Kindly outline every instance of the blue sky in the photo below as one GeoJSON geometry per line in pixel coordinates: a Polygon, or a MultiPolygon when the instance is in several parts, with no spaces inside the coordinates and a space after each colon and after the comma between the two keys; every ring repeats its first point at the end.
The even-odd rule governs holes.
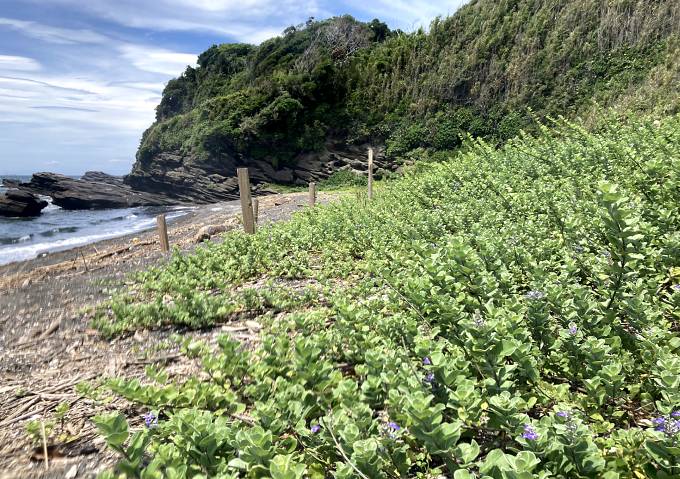
{"type": "Polygon", "coordinates": [[[29,174],[38,171],[52,171],[67,174],[80,174],[88,170],[99,170],[115,174],[126,174],[132,165],[141,134],[151,123],[165,83],[183,72],[187,64],[194,64],[196,56],[214,43],[233,42],[257,43],[279,34],[287,26],[300,23],[312,16],[319,19],[348,12],[361,20],[379,18],[395,28],[411,31],[420,26],[427,26],[434,16],[452,14],[465,1],[347,0],[335,2],[324,0],[0,0],[0,175],[29,174]]]}

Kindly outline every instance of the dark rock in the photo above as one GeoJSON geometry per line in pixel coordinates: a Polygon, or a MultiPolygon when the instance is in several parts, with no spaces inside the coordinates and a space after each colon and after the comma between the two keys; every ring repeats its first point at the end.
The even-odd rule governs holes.
{"type": "Polygon", "coordinates": [[[164,195],[156,195],[146,192],[135,191],[129,186],[123,183],[122,179],[100,173],[89,173],[86,179],[76,179],[53,173],[35,173],[28,183],[22,183],[18,186],[23,191],[40,195],[49,196],[53,199],[53,203],[65,209],[73,210],[114,208],[144,206],[156,206],[176,204],[176,201],[164,195]]]}
{"type": "Polygon", "coordinates": [[[92,171],[87,171],[79,180],[85,181],[105,183],[118,185],[123,184],[123,177],[113,176],[102,172],[92,171]]]}
{"type": "Polygon", "coordinates": [[[15,189],[11,189],[0,196],[0,216],[13,217],[30,217],[39,216],[44,208],[48,206],[48,202],[41,199],[37,196],[28,192],[15,189]]]}
{"type": "MultiPolygon", "coordinates": [[[[329,140],[321,152],[300,154],[286,166],[275,168],[271,161],[240,158],[233,154],[224,154],[219,157],[204,159],[191,154],[183,154],[178,151],[162,152],[149,159],[136,162],[130,174],[124,178],[123,182],[135,191],[165,196],[179,202],[202,203],[238,199],[239,195],[235,169],[239,167],[248,167],[254,194],[260,195],[273,193],[263,186],[267,183],[299,185],[303,186],[313,181],[319,182],[340,170],[349,170],[357,174],[367,175],[367,153],[368,145],[349,145],[342,142],[334,142],[329,140]]],[[[383,148],[374,148],[374,161],[377,178],[384,171],[393,170],[394,166],[391,162],[386,161],[383,148]]]]}

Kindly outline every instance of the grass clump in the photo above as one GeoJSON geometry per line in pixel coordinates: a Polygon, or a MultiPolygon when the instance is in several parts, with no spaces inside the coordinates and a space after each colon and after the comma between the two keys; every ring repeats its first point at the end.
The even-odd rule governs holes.
{"type": "Polygon", "coordinates": [[[253,237],[237,233],[143,275],[137,300],[114,298],[107,321],[122,330],[176,323],[202,325],[223,321],[232,302],[227,292],[266,276],[283,284],[308,280],[315,285],[296,300],[288,287],[260,304],[261,342],[253,351],[224,336],[216,350],[195,341],[185,345],[185,353],[200,359],[206,374],[172,382],[160,371],[150,371],[148,383],[119,378],[108,383],[112,390],[151,411],[150,426],[131,435],[120,413],[96,418],[102,434],[122,458],[116,473],[133,477],[373,477],[529,478],[534,477],[679,477],[680,389],[680,116],[656,121],[644,119],[605,122],[599,130],[588,133],[577,124],[561,120],[534,136],[520,136],[498,150],[481,140],[471,141],[451,161],[422,164],[417,172],[385,185],[372,203],[353,198],[298,214],[289,222],[260,229],[253,237]],[[147,309],[152,302],[160,308],[149,316],[147,309]]]}

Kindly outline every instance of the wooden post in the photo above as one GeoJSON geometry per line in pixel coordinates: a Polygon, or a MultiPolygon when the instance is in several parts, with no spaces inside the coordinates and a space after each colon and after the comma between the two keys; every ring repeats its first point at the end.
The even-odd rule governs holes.
{"type": "Polygon", "coordinates": [[[309,185],[309,206],[311,207],[315,206],[316,198],[316,183],[314,182],[310,182],[309,185]]]}
{"type": "Polygon", "coordinates": [[[165,253],[169,252],[169,241],[167,229],[166,218],[164,214],[162,214],[157,216],[157,224],[158,232],[160,240],[161,252],[165,253]]]}
{"type": "Polygon", "coordinates": [[[252,199],[253,205],[253,210],[254,222],[256,223],[258,222],[259,210],[259,199],[256,197],[252,199]]]}
{"type": "Polygon", "coordinates": [[[250,184],[248,170],[247,168],[238,168],[237,173],[240,197],[244,230],[248,234],[255,234],[255,226],[252,201],[251,196],[250,184]]]}
{"type": "Polygon", "coordinates": [[[373,149],[369,147],[368,152],[368,201],[372,200],[373,192],[373,149]]]}

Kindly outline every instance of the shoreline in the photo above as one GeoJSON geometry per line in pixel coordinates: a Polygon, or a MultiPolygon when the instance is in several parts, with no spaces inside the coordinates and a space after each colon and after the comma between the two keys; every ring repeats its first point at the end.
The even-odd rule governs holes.
{"type": "MultiPolygon", "coordinates": [[[[50,240],[43,239],[32,243],[25,243],[21,242],[5,244],[0,248],[0,256],[10,250],[14,249],[15,253],[19,258],[0,261],[0,268],[54,256],[74,250],[127,237],[132,237],[144,234],[155,229],[155,216],[145,216],[137,223],[130,223],[121,227],[122,231],[110,231],[102,233],[95,232],[94,228],[80,225],[73,227],[82,230],[83,237],[65,236],[50,240]],[[26,255],[21,249],[34,250],[31,257],[20,257],[26,255]]],[[[205,207],[214,205],[180,205],[166,210],[159,210],[158,214],[166,214],[168,225],[175,224],[180,220],[189,216],[205,207]]],[[[128,212],[129,208],[94,210],[96,212],[128,212]]],[[[37,223],[36,228],[51,224],[47,223],[37,223]]],[[[116,220],[105,219],[110,225],[116,220]]],[[[86,213],[93,210],[85,210],[86,213]]],[[[129,214],[140,214],[137,212],[129,214]]]]}
{"type": "MultiPolygon", "coordinates": [[[[5,263],[0,263],[0,275],[9,273],[18,272],[33,267],[48,266],[65,260],[65,258],[78,254],[82,251],[87,252],[93,249],[97,250],[112,246],[125,240],[129,241],[136,237],[147,235],[151,232],[155,231],[155,226],[150,226],[138,230],[126,232],[99,239],[79,245],[66,246],[62,249],[40,252],[32,258],[20,259],[5,263]]],[[[204,207],[214,207],[227,204],[232,202],[193,206],[180,216],[167,220],[168,227],[184,225],[196,221],[198,216],[205,215],[204,207]]]]}
{"type": "MultiPolygon", "coordinates": [[[[96,404],[81,395],[75,388],[78,383],[122,374],[143,377],[145,365],[175,357],[175,346],[169,346],[170,329],[141,331],[131,336],[107,340],[91,329],[94,307],[109,299],[114,291],[129,284],[128,275],[161,265],[169,259],[161,252],[156,230],[151,230],[102,241],[33,259],[0,266],[0,479],[7,477],[64,477],[67,471],[78,470],[77,477],[91,477],[103,468],[113,464],[115,457],[100,440],[90,418],[113,407],[121,408],[130,407],[125,401],[118,400],[113,404],[96,404]],[[38,418],[48,419],[57,405],[64,400],[69,404],[68,423],[78,425],[70,434],[73,438],[50,462],[50,471],[45,471],[40,457],[41,452],[26,433],[26,422],[38,418]]],[[[228,231],[240,228],[240,202],[236,201],[202,205],[170,224],[168,230],[171,245],[178,247],[183,254],[189,254],[199,245],[194,241],[198,230],[206,225],[225,224],[228,231]]],[[[259,225],[288,220],[292,214],[307,207],[307,192],[260,196],[259,225]]],[[[186,337],[211,338],[224,333],[221,324],[205,331],[181,331],[186,337]]],[[[337,198],[337,194],[319,193],[318,204],[337,198]]],[[[220,234],[209,241],[222,241],[220,234]]]]}

